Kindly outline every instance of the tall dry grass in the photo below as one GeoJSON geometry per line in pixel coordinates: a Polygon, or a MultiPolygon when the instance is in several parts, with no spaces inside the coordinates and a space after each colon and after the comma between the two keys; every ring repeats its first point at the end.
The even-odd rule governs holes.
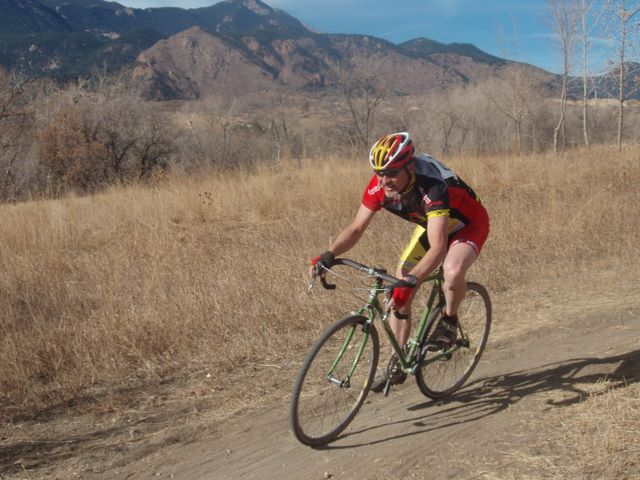
{"type": "MultiPolygon", "coordinates": [[[[306,273],[309,258],[323,250],[353,216],[370,173],[366,161],[309,160],[300,167],[283,164],[249,174],[241,172],[176,179],[155,188],[115,188],[97,196],[0,206],[0,304],[2,337],[0,341],[0,411],[3,416],[35,413],[88,398],[98,402],[115,391],[157,384],[180,372],[206,372],[213,381],[209,394],[238,402],[255,391],[288,390],[293,372],[284,368],[306,348],[313,337],[336,316],[358,305],[349,291],[308,295],[306,273]]],[[[492,217],[491,236],[471,276],[497,291],[524,284],[557,281],[558,277],[586,272],[596,268],[624,269],[636,266],[637,219],[640,215],[640,164],[637,149],[573,151],[562,158],[551,156],[512,158],[454,158],[445,160],[479,192],[492,217]]],[[[412,227],[389,214],[380,214],[349,257],[392,269],[412,227]]]]}

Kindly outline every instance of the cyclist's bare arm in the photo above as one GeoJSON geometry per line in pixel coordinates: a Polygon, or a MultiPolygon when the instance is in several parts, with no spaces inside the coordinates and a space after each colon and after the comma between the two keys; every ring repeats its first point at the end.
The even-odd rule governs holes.
{"type": "Polygon", "coordinates": [[[330,249],[336,256],[340,256],[355,246],[370,223],[376,212],[361,204],[351,224],[348,226],[341,232],[333,243],[330,249]]]}
{"type": "MultiPolygon", "coordinates": [[[[333,252],[335,256],[340,256],[352,248],[359,240],[370,223],[376,212],[361,204],[351,224],[344,229],[338,236],[331,246],[329,250],[333,252]]],[[[315,276],[315,268],[311,267],[309,271],[310,278],[315,276]]]]}

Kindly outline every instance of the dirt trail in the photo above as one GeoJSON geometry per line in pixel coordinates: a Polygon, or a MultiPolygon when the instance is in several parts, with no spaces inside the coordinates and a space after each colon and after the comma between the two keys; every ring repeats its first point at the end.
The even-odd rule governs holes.
{"type": "Polygon", "coordinates": [[[532,430],[526,419],[533,415],[543,418],[546,411],[579,402],[587,393],[584,387],[603,379],[621,379],[640,366],[640,300],[631,281],[626,290],[603,294],[595,286],[578,294],[573,290],[538,292],[525,303],[518,302],[519,295],[494,295],[495,324],[486,353],[469,383],[448,402],[435,403],[422,396],[413,379],[391,391],[388,398],[372,394],[352,424],[340,438],[323,449],[312,449],[298,443],[288,429],[288,391],[282,398],[230,418],[215,428],[176,417],[170,428],[163,428],[129,449],[122,433],[101,452],[99,441],[90,449],[69,452],[62,458],[49,460],[44,467],[0,476],[4,478],[172,479],[341,479],[472,478],[478,474],[477,466],[489,461],[497,465],[509,461],[504,454],[506,443],[534,441],[541,432],[532,430]]]}
{"type": "MultiPolygon", "coordinates": [[[[152,478],[199,479],[294,479],[353,478],[376,479],[426,478],[425,471],[433,478],[469,478],[470,469],[478,459],[490,458],[499,463],[509,433],[518,433],[520,440],[526,442],[527,427],[522,414],[543,414],[546,410],[576,403],[587,394],[580,388],[604,378],[618,378],[640,363],[640,346],[637,333],[640,329],[640,298],[632,305],[583,293],[572,297],[574,302],[558,308],[545,308],[544,303],[538,306],[538,316],[544,317],[543,328],[520,334],[515,341],[500,337],[501,319],[497,317],[496,334],[470,383],[449,402],[434,403],[422,396],[413,380],[392,391],[388,398],[372,394],[352,424],[339,439],[325,448],[316,450],[300,445],[289,431],[287,401],[276,402],[231,420],[215,435],[186,444],[176,444],[117,471],[118,478],[137,479],[152,478]],[[465,459],[462,463],[449,461],[462,452],[465,459]]],[[[101,478],[113,478],[111,473],[101,478]]]]}

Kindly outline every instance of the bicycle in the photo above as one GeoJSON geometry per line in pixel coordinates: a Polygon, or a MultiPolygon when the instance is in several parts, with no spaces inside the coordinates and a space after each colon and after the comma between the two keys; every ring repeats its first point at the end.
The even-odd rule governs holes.
{"type": "MultiPolygon", "coordinates": [[[[475,368],[485,348],[491,324],[491,304],[488,292],[481,284],[467,281],[467,293],[458,310],[459,328],[457,341],[447,350],[440,350],[438,345],[429,340],[445,303],[443,289],[443,273],[440,267],[422,283],[432,282],[432,286],[414,336],[408,343],[408,352],[401,348],[391,329],[388,319],[389,313],[378,298],[383,294],[389,296],[392,289],[402,281],[387,274],[386,270],[365,265],[345,258],[335,259],[334,266],[347,266],[358,270],[371,278],[373,283],[368,287],[368,298],[364,306],[338,320],[326,329],[311,347],[295,380],[290,407],[290,424],[296,438],[305,445],[314,446],[326,444],[333,440],[349,425],[367,398],[378,364],[380,341],[375,322],[379,317],[394,353],[387,367],[387,379],[401,372],[414,375],[420,391],[426,396],[435,400],[450,396],[463,385],[475,368]]],[[[333,290],[337,285],[330,284],[321,276],[322,287],[333,290]]],[[[388,379],[382,393],[387,396],[391,385],[388,379]]]]}

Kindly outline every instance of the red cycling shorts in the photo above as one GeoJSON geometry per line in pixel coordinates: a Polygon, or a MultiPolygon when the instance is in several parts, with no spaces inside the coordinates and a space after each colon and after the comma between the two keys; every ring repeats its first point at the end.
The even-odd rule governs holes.
{"type": "MultiPolygon", "coordinates": [[[[489,234],[489,218],[485,208],[481,208],[477,210],[476,215],[472,221],[459,230],[449,235],[448,241],[450,247],[456,244],[463,243],[468,245],[479,255],[489,234]]],[[[408,269],[413,268],[425,254],[429,248],[429,244],[427,236],[427,231],[424,227],[417,225],[414,230],[410,240],[404,249],[399,261],[399,266],[408,269]]]]}

